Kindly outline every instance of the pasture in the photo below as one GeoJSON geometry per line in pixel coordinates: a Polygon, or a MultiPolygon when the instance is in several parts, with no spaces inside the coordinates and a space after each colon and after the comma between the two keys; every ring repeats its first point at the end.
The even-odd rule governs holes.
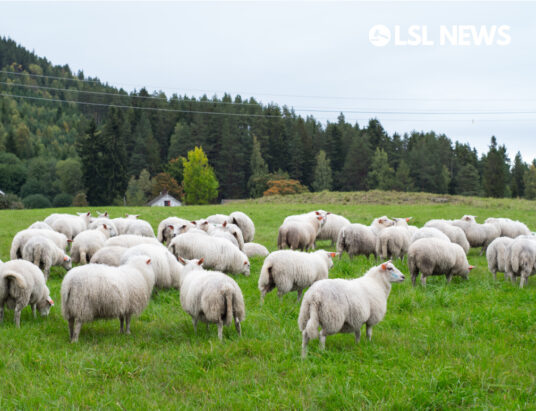
{"type": "MultiPolygon", "coordinates": [[[[444,277],[430,277],[427,288],[412,287],[408,275],[404,283],[393,285],[385,320],[375,327],[372,343],[364,339],[356,346],[352,334],[329,336],[323,353],[318,348],[318,340],[310,342],[308,358],[301,360],[301,335],[297,326],[299,307],[293,292],[279,300],[275,291],[267,295],[264,305],[260,306],[257,282],[263,258],[251,259],[251,277],[234,276],[244,293],[246,308],[243,337],[239,338],[233,327],[225,327],[223,343],[217,340],[217,327],[200,325],[196,336],[189,316],[181,310],[178,290],[157,291],[143,314],[132,320],[132,335],[120,335],[118,320],[100,321],[83,325],[78,344],[70,344],[67,324],[61,315],[59,290],[64,271],[54,267],[48,284],[55,303],[49,317],[33,319],[29,306],[23,310],[20,329],[14,328],[12,311],[7,310],[4,323],[0,325],[0,409],[93,408],[121,409],[176,408],[238,409],[253,408],[287,409],[298,408],[448,409],[461,407],[514,409],[535,407],[536,390],[536,278],[532,277],[524,290],[504,281],[501,273],[495,283],[488,271],[485,257],[478,257],[479,250],[471,249],[468,259],[475,267],[467,282],[456,276],[448,287],[444,277]]],[[[320,202],[245,202],[216,206],[192,206],[180,208],[107,208],[112,218],[127,213],[139,214],[156,228],[160,220],[170,215],[193,219],[241,209],[252,218],[256,227],[255,241],[275,251],[278,228],[285,216],[320,208],[344,215],[352,221],[368,224],[376,216],[414,217],[413,224],[421,226],[431,218],[458,218],[465,214],[475,214],[479,223],[491,215],[523,220],[532,230],[536,230],[535,203],[517,200],[461,201],[440,204],[425,200],[376,204],[372,201],[357,203],[346,200],[320,202]]],[[[11,240],[18,231],[56,211],[67,212],[83,211],[82,209],[0,211],[0,259],[8,260],[11,240]]],[[[362,257],[351,260],[345,255],[330,271],[330,278],[361,276],[375,262],[362,257]]],[[[404,274],[408,274],[406,262],[393,261],[404,274]]],[[[318,242],[317,248],[334,249],[329,242],[318,242]]]]}

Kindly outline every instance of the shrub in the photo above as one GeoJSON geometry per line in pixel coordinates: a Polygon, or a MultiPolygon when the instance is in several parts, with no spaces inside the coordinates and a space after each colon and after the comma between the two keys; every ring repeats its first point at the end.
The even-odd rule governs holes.
{"type": "Polygon", "coordinates": [[[88,206],[88,203],[86,195],[84,192],[78,192],[74,197],[72,201],[72,205],[75,206],[84,207],[88,206]]]}
{"type": "Polygon", "coordinates": [[[21,199],[17,195],[10,193],[8,193],[0,197],[0,209],[22,209],[24,208],[24,204],[23,204],[21,199]]]}
{"type": "Polygon", "coordinates": [[[56,207],[70,207],[73,201],[73,196],[67,193],[59,193],[54,197],[53,201],[53,205],[56,207]]]}
{"type": "Polygon", "coordinates": [[[29,209],[40,208],[49,208],[51,207],[51,203],[49,199],[43,195],[41,194],[33,194],[24,198],[23,201],[24,207],[29,209]]]}
{"type": "Polygon", "coordinates": [[[269,188],[264,192],[264,196],[279,195],[283,195],[298,194],[308,192],[308,189],[299,182],[299,181],[291,179],[285,179],[281,180],[271,180],[267,183],[269,188]]]}

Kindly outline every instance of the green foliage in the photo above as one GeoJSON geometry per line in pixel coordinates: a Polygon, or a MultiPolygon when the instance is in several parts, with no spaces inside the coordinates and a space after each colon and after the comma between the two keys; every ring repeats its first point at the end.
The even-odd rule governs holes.
{"type": "Polygon", "coordinates": [[[67,159],[58,161],[56,165],[56,173],[59,179],[59,185],[62,192],[73,195],[84,189],[82,167],[80,160],[77,158],[69,158],[67,159]]]}
{"type": "Polygon", "coordinates": [[[127,204],[131,206],[136,205],[144,205],[151,199],[152,193],[152,184],[149,173],[146,169],[142,170],[138,179],[133,176],[129,181],[126,193],[127,204]]]}
{"type": "Polygon", "coordinates": [[[526,172],[524,177],[525,193],[525,198],[532,200],[536,199],[536,161],[534,161],[526,172]]]}
{"type": "Polygon", "coordinates": [[[478,171],[474,166],[469,163],[462,167],[459,172],[457,178],[457,183],[458,191],[460,195],[471,196],[478,196],[480,193],[480,177],[478,171]]]}
{"type": "Polygon", "coordinates": [[[393,189],[398,191],[402,191],[409,192],[414,191],[414,186],[413,181],[410,174],[410,168],[404,160],[401,160],[398,165],[394,178],[393,189]]]}
{"type": "Polygon", "coordinates": [[[182,182],[183,178],[183,158],[185,157],[177,157],[179,158],[174,158],[172,159],[163,167],[164,171],[168,174],[178,182],[182,182]]]}
{"type": "Polygon", "coordinates": [[[249,195],[254,198],[261,197],[267,188],[268,177],[268,167],[262,156],[260,143],[257,138],[253,135],[253,142],[250,163],[251,175],[248,182],[249,195]]]}
{"type": "Polygon", "coordinates": [[[183,159],[183,169],[184,176],[182,186],[185,194],[184,198],[187,204],[208,204],[217,198],[219,184],[214,174],[213,170],[208,163],[208,159],[201,147],[195,147],[194,150],[188,152],[187,159],[183,159]]]}
{"type": "Polygon", "coordinates": [[[317,191],[330,190],[332,185],[332,173],[330,165],[330,161],[331,160],[327,159],[325,151],[320,150],[316,158],[316,165],[314,171],[314,180],[312,184],[313,191],[317,191]]]}
{"type": "Polygon", "coordinates": [[[52,204],[48,198],[41,194],[31,194],[23,199],[23,203],[25,208],[29,209],[40,208],[50,208],[52,204]]]}
{"type": "Polygon", "coordinates": [[[5,192],[18,193],[25,181],[27,176],[27,169],[19,158],[15,155],[11,153],[0,153],[0,188],[5,192]]]}
{"type": "Polygon", "coordinates": [[[483,183],[486,196],[491,197],[505,197],[509,174],[509,160],[507,159],[505,146],[498,147],[496,139],[493,135],[491,142],[490,148],[484,160],[483,183]]]}
{"type": "Polygon", "coordinates": [[[522,160],[520,151],[515,155],[514,164],[512,168],[511,191],[512,197],[523,197],[525,193],[525,189],[524,176],[528,169],[528,166],[522,160]]]}
{"type": "Polygon", "coordinates": [[[73,206],[84,207],[89,205],[86,194],[83,192],[78,192],[74,197],[72,203],[73,206]]]}
{"type": "Polygon", "coordinates": [[[24,208],[24,204],[23,204],[21,199],[15,194],[9,193],[4,194],[6,195],[0,195],[0,209],[22,209],[24,208]]]}
{"type": "Polygon", "coordinates": [[[167,192],[172,196],[180,200],[183,196],[182,188],[181,188],[176,180],[167,173],[159,173],[151,180],[152,184],[152,193],[153,197],[154,197],[162,193],[167,192]]]}
{"type": "Polygon", "coordinates": [[[394,171],[392,167],[390,167],[388,156],[386,152],[382,148],[377,148],[373,158],[369,174],[369,186],[373,188],[377,188],[383,190],[389,190],[393,188],[394,182],[394,171]]]}
{"type": "Polygon", "coordinates": [[[68,207],[72,206],[73,201],[73,197],[71,194],[65,193],[58,193],[54,198],[52,203],[54,207],[68,207]]]}

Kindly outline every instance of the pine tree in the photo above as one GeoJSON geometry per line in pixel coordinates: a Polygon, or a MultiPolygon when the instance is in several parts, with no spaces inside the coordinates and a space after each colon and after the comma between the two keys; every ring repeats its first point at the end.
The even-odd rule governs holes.
{"type": "Polygon", "coordinates": [[[382,190],[390,190],[393,188],[394,178],[394,170],[390,167],[387,153],[382,149],[378,147],[375,152],[372,162],[369,174],[369,184],[371,188],[376,188],[382,190]]]}
{"type": "Polygon", "coordinates": [[[488,153],[484,160],[483,183],[486,196],[493,197],[504,197],[506,191],[508,175],[508,163],[509,161],[506,156],[506,150],[504,146],[498,147],[495,136],[492,136],[491,143],[488,153]]]}
{"type": "Polygon", "coordinates": [[[368,190],[368,172],[372,156],[372,152],[366,135],[361,135],[356,138],[353,141],[346,156],[344,166],[340,175],[340,181],[342,185],[342,189],[347,191],[364,190],[368,190]]]}
{"type": "Polygon", "coordinates": [[[268,167],[261,154],[261,146],[256,136],[253,136],[253,143],[250,161],[251,175],[248,182],[249,195],[254,198],[261,197],[267,188],[268,172],[268,167]]]}
{"type": "Polygon", "coordinates": [[[536,161],[535,159],[527,171],[526,171],[524,179],[525,189],[525,197],[531,200],[536,199],[536,161]]]}
{"type": "Polygon", "coordinates": [[[87,200],[92,204],[107,204],[104,198],[102,191],[106,189],[106,183],[99,175],[98,171],[100,158],[102,149],[100,139],[100,131],[97,131],[96,123],[92,119],[84,135],[81,136],[77,143],[77,149],[82,165],[83,184],[87,191],[87,200]]]}
{"type": "Polygon", "coordinates": [[[194,150],[188,152],[187,159],[183,159],[184,173],[184,177],[182,185],[185,195],[185,200],[187,204],[207,204],[213,201],[218,195],[218,190],[219,184],[216,178],[213,170],[208,163],[208,159],[201,147],[195,147],[194,150]]]}
{"type": "Polygon", "coordinates": [[[528,167],[522,160],[520,151],[515,155],[514,164],[512,168],[511,194],[513,198],[519,197],[523,197],[525,189],[524,176],[528,169],[528,167]]]}
{"type": "Polygon", "coordinates": [[[395,177],[393,187],[394,190],[408,192],[414,191],[414,186],[413,181],[410,174],[410,168],[404,160],[400,160],[397,171],[396,170],[395,177]]]}
{"type": "Polygon", "coordinates": [[[314,180],[312,184],[313,191],[317,191],[330,190],[332,185],[332,173],[330,165],[330,160],[326,158],[326,152],[321,149],[316,157],[316,164],[314,172],[314,180]]]}
{"type": "Polygon", "coordinates": [[[469,163],[461,168],[457,176],[457,180],[456,184],[457,188],[457,192],[461,195],[468,196],[478,196],[480,193],[480,177],[478,171],[472,164],[469,163]]]}

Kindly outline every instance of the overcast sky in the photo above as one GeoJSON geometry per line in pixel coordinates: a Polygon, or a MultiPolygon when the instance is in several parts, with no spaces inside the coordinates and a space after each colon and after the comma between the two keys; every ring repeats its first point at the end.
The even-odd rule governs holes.
{"type": "Polygon", "coordinates": [[[75,71],[82,69],[84,73],[130,91],[145,86],[149,89],[188,95],[222,95],[223,91],[294,107],[299,114],[312,114],[321,121],[335,121],[341,110],[350,121],[364,125],[370,117],[377,117],[389,133],[432,130],[476,147],[480,153],[487,150],[492,134],[507,147],[511,159],[519,150],[527,162],[536,157],[536,47],[536,3],[532,2],[338,2],[150,2],[0,2],[0,35],[7,36],[55,64],[68,64],[75,71]],[[500,37],[494,37],[493,45],[467,46],[440,45],[439,34],[442,25],[451,29],[452,25],[472,25],[477,28],[507,25],[510,44],[502,46],[496,44],[500,37]],[[408,40],[408,28],[412,25],[425,26],[433,46],[406,46],[393,44],[396,26],[400,26],[400,41],[408,40]],[[385,47],[375,47],[369,40],[369,30],[376,24],[385,25],[392,33],[391,41],[385,47]]]}

